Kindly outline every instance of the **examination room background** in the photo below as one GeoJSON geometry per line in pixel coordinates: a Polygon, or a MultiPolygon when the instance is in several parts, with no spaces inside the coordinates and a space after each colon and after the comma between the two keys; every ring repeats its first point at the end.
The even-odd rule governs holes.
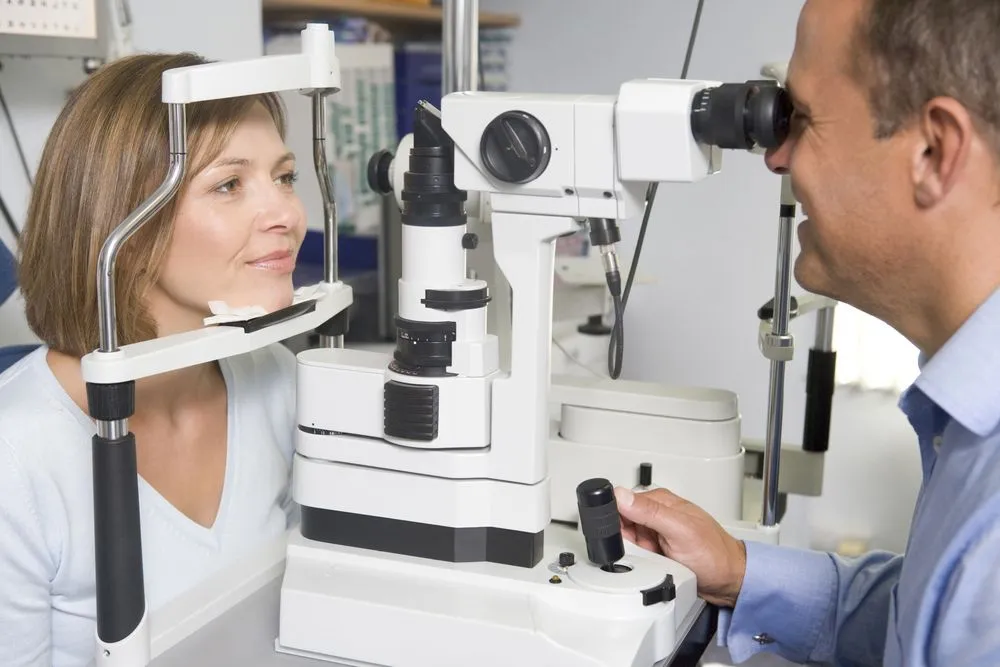
{"type": "MultiPolygon", "coordinates": [[[[760,156],[727,153],[722,173],[698,185],[660,187],[641,260],[640,271],[653,282],[635,288],[626,314],[625,378],[726,388],[739,392],[745,434],[752,437],[764,436],[768,365],[757,349],[756,309],[772,296],[777,233],[779,179],[767,171],[760,156]]],[[[526,92],[615,93],[622,81],[645,77],[678,77],[697,0],[481,0],[481,9],[516,12],[522,18],[509,49],[509,89],[526,92]]],[[[861,540],[869,547],[903,551],[919,477],[919,459],[914,437],[892,395],[841,388],[836,395],[822,498],[792,497],[783,526],[783,543],[831,550],[844,540],[861,540]]],[[[761,63],[790,58],[801,0],[707,0],[689,76],[731,82],[758,77],[761,63]]],[[[196,51],[211,58],[236,59],[262,55],[260,0],[130,0],[134,18],[134,42],[137,50],[196,51]]],[[[68,90],[84,79],[79,61],[1,58],[0,82],[32,170],[68,90]]],[[[787,370],[785,440],[798,441],[802,431],[807,350],[813,339],[813,318],[792,324],[799,353],[787,370]]],[[[29,188],[5,121],[0,127],[0,190],[18,224],[23,222],[29,188]]],[[[0,340],[7,344],[32,341],[15,298],[0,308],[0,340]]],[[[639,221],[623,226],[625,251],[631,256],[639,221]]],[[[0,240],[11,246],[10,232],[0,227],[0,240]]]]}

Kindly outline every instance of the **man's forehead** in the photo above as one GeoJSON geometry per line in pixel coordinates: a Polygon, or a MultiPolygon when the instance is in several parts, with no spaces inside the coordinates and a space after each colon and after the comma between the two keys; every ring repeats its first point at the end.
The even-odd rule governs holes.
{"type": "Polygon", "coordinates": [[[841,53],[851,41],[863,9],[866,7],[868,0],[807,0],[799,17],[796,39],[796,50],[801,50],[806,53],[823,52],[822,55],[829,56],[834,52],[841,53]]]}
{"type": "Polygon", "coordinates": [[[808,85],[808,81],[816,77],[830,76],[847,71],[852,51],[853,39],[860,13],[868,0],[806,0],[798,24],[795,47],[789,66],[789,83],[791,88],[802,88],[808,85]]]}

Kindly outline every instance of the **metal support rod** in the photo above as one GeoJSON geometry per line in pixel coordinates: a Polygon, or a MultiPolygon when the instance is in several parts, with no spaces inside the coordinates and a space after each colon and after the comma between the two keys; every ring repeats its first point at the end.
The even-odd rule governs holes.
{"type": "MultiPolygon", "coordinates": [[[[331,91],[317,90],[311,93],[312,101],[313,135],[313,158],[323,205],[324,217],[324,282],[335,283],[339,280],[338,223],[336,202],[333,191],[333,183],[330,177],[326,146],[326,95],[331,91]]],[[[320,335],[320,347],[331,348],[344,348],[344,337],[320,335]]]]}
{"type": "MultiPolygon", "coordinates": [[[[768,527],[777,524],[777,508],[782,430],[785,370],[786,360],[771,359],[767,423],[765,444],[763,480],[764,492],[762,515],[762,525],[768,527]]],[[[783,175],[783,190],[779,226],[772,333],[776,337],[783,337],[789,334],[790,304],[790,293],[792,238],[796,208],[787,183],[788,177],[783,175]]]]}
{"type": "Polygon", "coordinates": [[[168,104],[169,166],[166,178],[152,195],[148,198],[112,231],[102,247],[98,262],[97,281],[101,352],[115,352],[118,348],[116,321],[116,299],[114,274],[116,258],[123,244],[162,208],[178,190],[184,173],[186,162],[186,125],[184,104],[168,104]]]}
{"type": "Polygon", "coordinates": [[[479,45],[478,33],[479,15],[479,0],[443,0],[443,65],[442,96],[453,92],[474,91],[478,89],[479,45]]]}
{"type": "MultiPolygon", "coordinates": [[[[145,666],[149,658],[149,637],[144,631],[145,606],[135,450],[135,438],[128,432],[128,414],[120,419],[96,419],[97,434],[93,443],[95,573],[97,585],[98,660],[120,662],[126,659],[145,666]]],[[[118,351],[115,276],[116,259],[122,247],[142,226],[151,220],[178,191],[185,172],[187,152],[185,105],[168,103],[168,138],[169,164],[167,174],[160,186],[111,232],[102,247],[98,260],[97,279],[100,353],[110,353],[118,351]]],[[[88,384],[89,411],[94,414],[95,408],[88,384]]],[[[124,393],[130,394],[135,388],[129,387],[124,393]]]]}
{"type": "Polygon", "coordinates": [[[817,314],[817,318],[815,344],[814,348],[821,351],[828,352],[833,350],[834,313],[835,307],[826,307],[819,310],[817,314]]]}
{"type": "Polygon", "coordinates": [[[104,439],[117,441],[122,439],[128,434],[127,424],[127,420],[115,420],[111,421],[95,420],[96,422],[98,435],[104,439]]]}

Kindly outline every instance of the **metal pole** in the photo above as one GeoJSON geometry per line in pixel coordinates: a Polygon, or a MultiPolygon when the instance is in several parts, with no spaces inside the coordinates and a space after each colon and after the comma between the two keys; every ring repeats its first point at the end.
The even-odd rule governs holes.
{"type": "MultiPolygon", "coordinates": [[[[135,437],[127,430],[134,400],[134,382],[117,385],[97,385],[87,382],[88,410],[95,418],[97,430],[92,446],[92,472],[94,480],[94,525],[98,663],[147,664],[150,650],[145,602],[135,445],[135,437]]],[[[123,245],[169,201],[180,188],[186,165],[186,131],[185,108],[183,104],[168,104],[169,165],[167,174],[160,186],[111,232],[100,251],[97,277],[100,353],[112,353],[118,351],[115,279],[116,258],[123,245]]]]}
{"type": "MultiPolygon", "coordinates": [[[[338,227],[336,202],[333,193],[333,184],[330,178],[326,147],[326,96],[329,91],[317,90],[312,93],[313,141],[313,159],[324,209],[324,282],[333,284],[339,280],[338,227]]],[[[320,335],[320,347],[333,348],[344,348],[344,339],[342,335],[334,336],[320,335]]]]}
{"type": "Polygon", "coordinates": [[[102,247],[98,261],[98,300],[101,352],[115,352],[118,348],[116,321],[116,303],[114,273],[116,258],[123,244],[165,205],[179,188],[184,172],[186,160],[186,126],[184,104],[168,104],[169,158],[168,174],[157,190],[112,231],[102,247]]]}
{"type": "Polygon", "coordinates": [[[826,352],[832,351],[833,347],[834,315],[835,307],[827,307],[819,310],[817,314],[816,335],[814,348],[826,352]]]}
{"type": "Polygon", "coordinates": [[[442,95],[464,91],[474,91],[478,89],[478,63],[479,45],[478,40],[479,0],[443,0],[443,68],[442,95]]]}
{"type": "MultiPolygon", "coordinates": [[[[762,516],[762,525],[769,527],[777,523],[777,509],[782,429],[785,368],[786,361],[781,354],[774,354],[771,358],[767,430],[765,444],[763,477],[764,493],[762,516]]],[[[796,207],[788,185],[788,177],[783,175],[782,199],[780,212],[774,305],[771,344],[783,343],[782,347],[790,348],[788,331],[789,325],[792,237],[796,207]]]]}

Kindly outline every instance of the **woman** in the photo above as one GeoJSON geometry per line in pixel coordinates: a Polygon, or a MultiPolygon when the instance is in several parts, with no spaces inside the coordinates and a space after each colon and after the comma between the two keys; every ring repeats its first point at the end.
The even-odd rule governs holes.
{"type": "MultiPolygon", "coordinates": [[[[95,264],[106,236],[161,183],[168,167],[167,107],[159,101],[162,72],[205,62],[194,55],[137,55],[106,65],[73,93],[49,136],[40,163],[22,239],[20,278],[29,324],[45,345],[0,377],[0,665],[77,665],[92,661],[95,651],[95,596],[91,454],[95,423],[89,418],[80,358],[99,346],[95,264]]],[[[248,354],[137,381],[135,414],[128,423],[136,437],[147,608],[153,610],[259,544],[284,532],[291,519],[289,480],[294,430],[294,356],[277,345],[248,354]]],[[[179,193],[121,249],[116,270],[118,334],[121,345],[200,328],[211,300],[275,310],[292,303],[292,272],[305,231],[305,210],[294,191],[295,164],[283,141],[283,113],[276,95],[196,103],[187,107],[188,167],[179,193]]]]}

